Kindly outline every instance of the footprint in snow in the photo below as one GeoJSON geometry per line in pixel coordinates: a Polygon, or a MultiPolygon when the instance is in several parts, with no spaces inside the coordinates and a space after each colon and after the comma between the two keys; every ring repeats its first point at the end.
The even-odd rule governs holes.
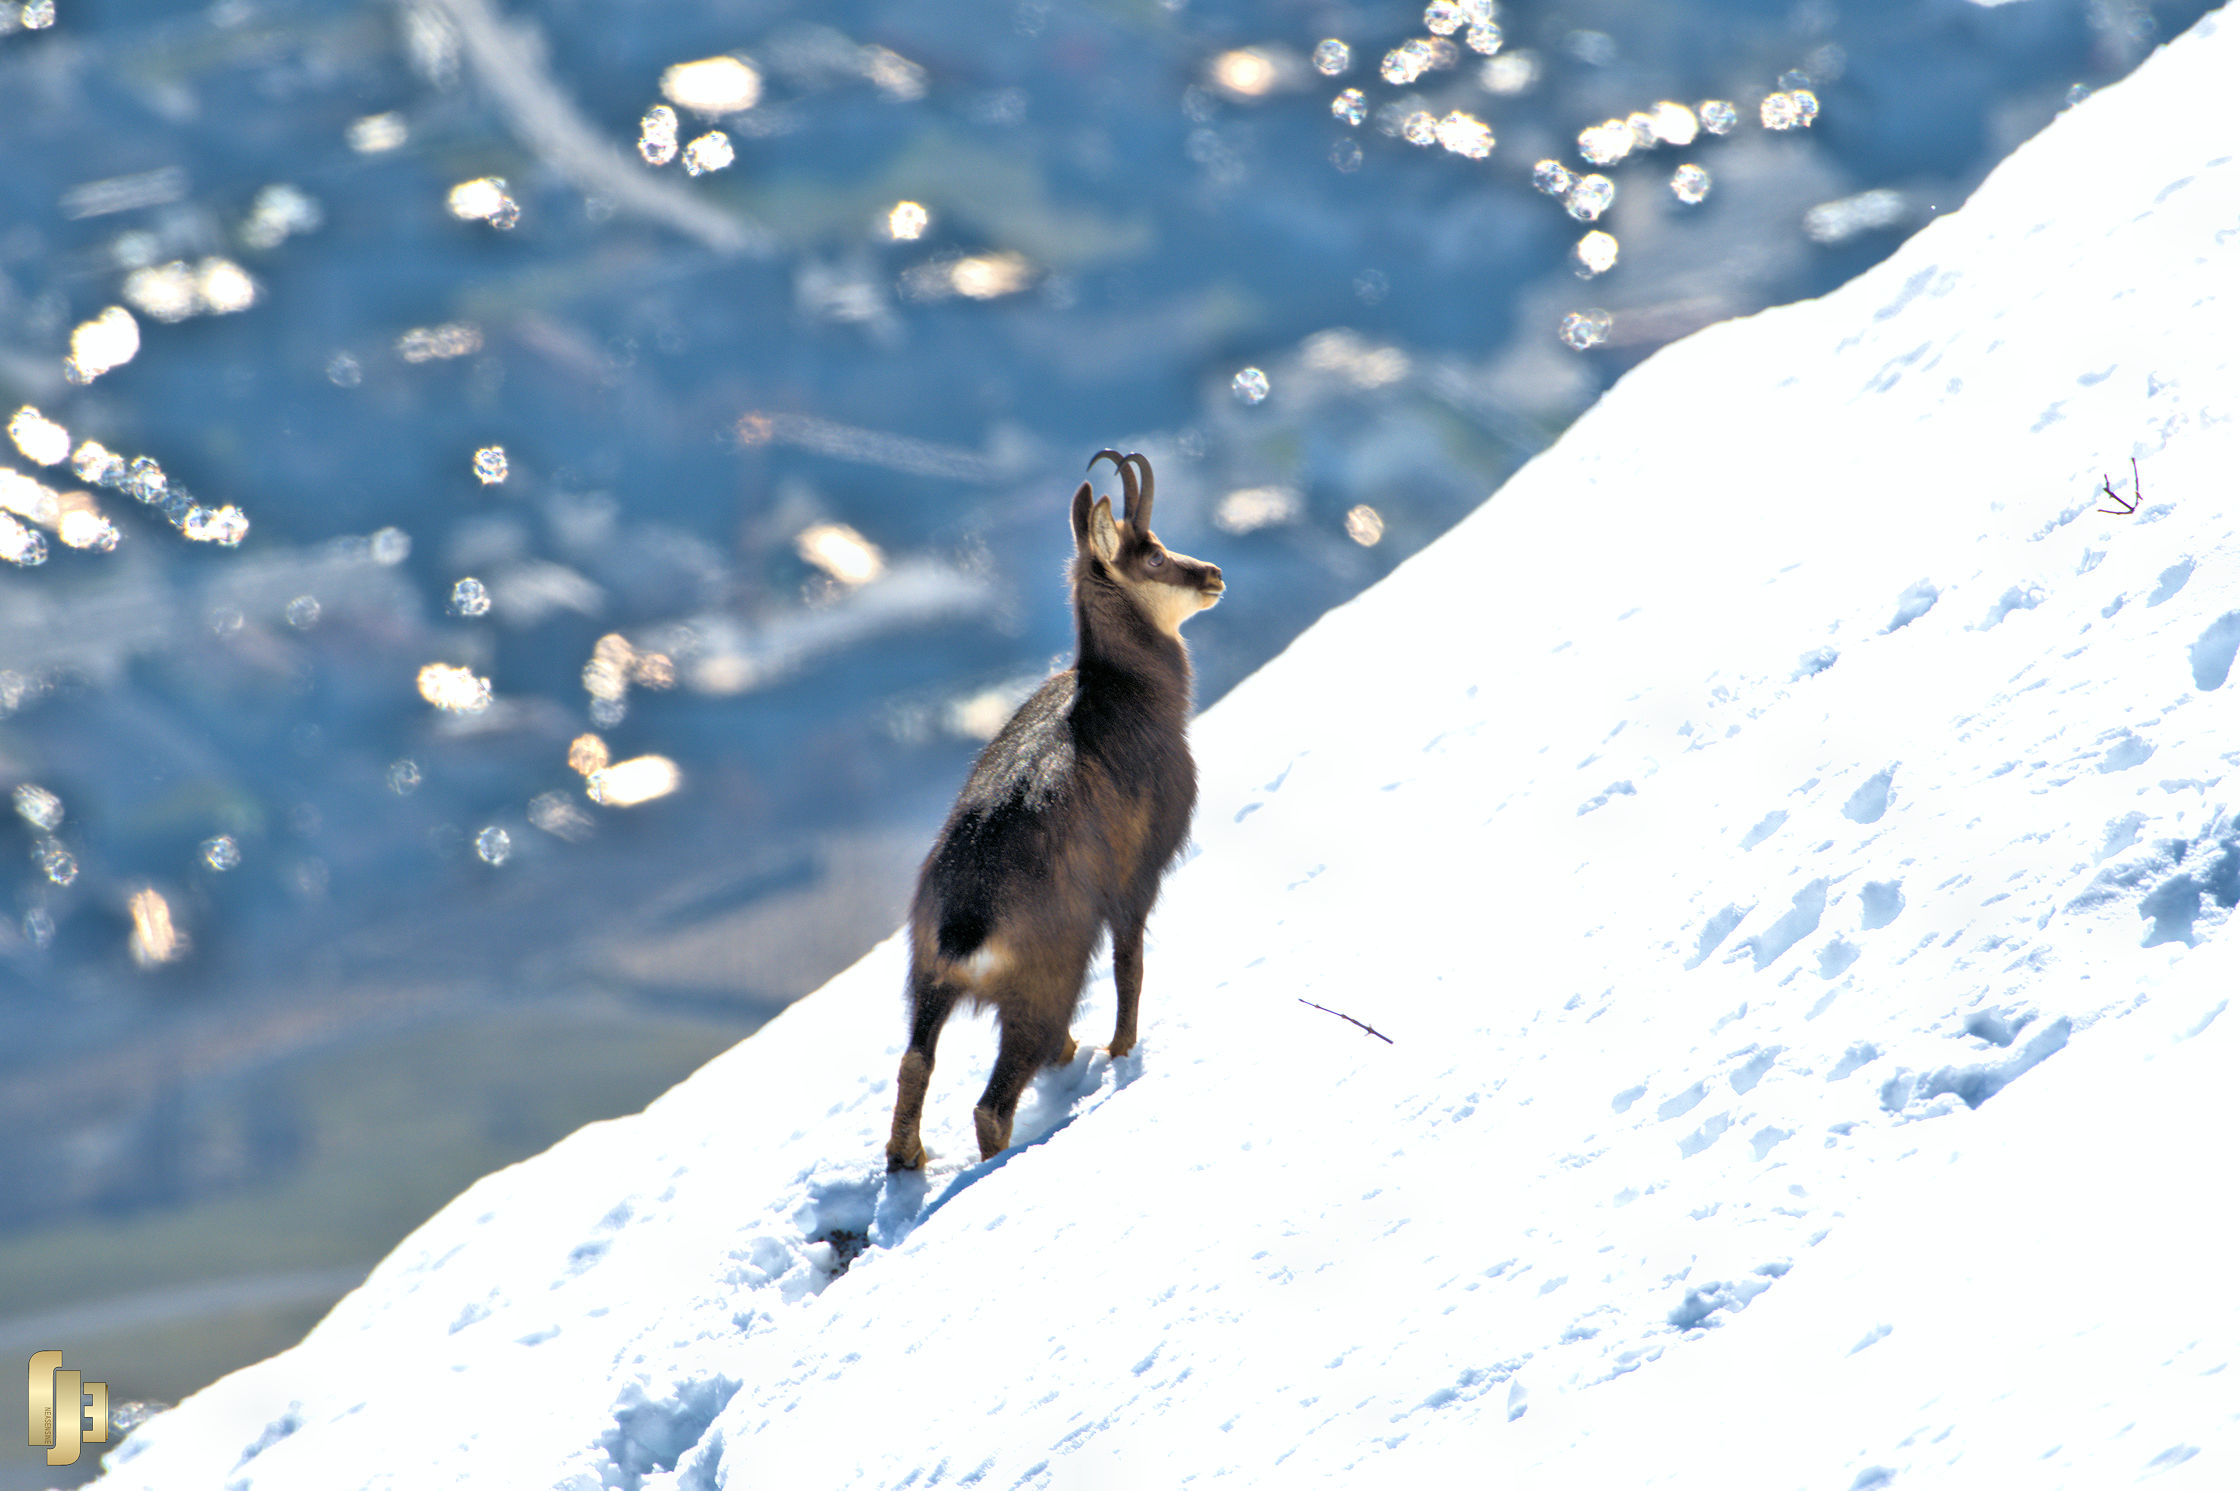
{"type": "Polygon", "coordinates": [[[2204,692],[2222,687],[2228,677],[2236,654],[2240,652],[2240,611],[2230,611],[2221,616],[2206,629],[2189,649],[2189,659],[2196,687],[2204,692]]]}

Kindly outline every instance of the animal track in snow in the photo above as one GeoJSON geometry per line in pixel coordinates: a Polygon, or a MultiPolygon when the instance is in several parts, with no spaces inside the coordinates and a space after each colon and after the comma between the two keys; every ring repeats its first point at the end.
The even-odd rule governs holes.
{"type": "Polygon", "coordinates": [[[1830,882],[1823,878],[1812,881],[1795,894],[1791,908],[1755,937],[1744,941],[1740,946],[1750,950],[1757,971],[1762,971],[1817,929],[1826,906],[1826,893],[1830,882]]]}
{"type": "Polygon", "coordinates": [[[1729,1084],[1737,1094],[1749,1093],[1771,1069],[1782,1052],[1783,1048],[1776,1046],[1759,1051],[1743,1066],[1729,1076],[1729,1084]]]}
{"type": "MultiPolygon", "coordinates": [[[[1286,780],[1298,763],[1308,752],[1300,751],[1274,777],[1262,785],[1261,791],[1271,797],[1282,788],[1286,780]]],[[[1232,821],[1239,823],[1266,805],[1266,798],[1261,798],[1245,804],[1236,812],[1232,821]]]]}
{"type": "Polygon", "coordinates": [[[1895,767],[1890,766],[1871,776],[1851,795],[1842,808],[1843,815],[1855,823],[1870,824],[1879,821],[1887,811],[1892,801],[1892,780],[1895,767]]]}
{"type": "Polygon", "coordinates": [[[1760,1276],[1733,1282],[1712,1281],[1689,1289],[1680,1304],[1667,1315],[1668,1324],[1683,1331],[1713,1322],[1712,1317],[1720,1311],[1738,1312],[1771,1286],[1790,1267],[1785,1263],[1768,1263],[1753,1271],[1760,1276]]]}
{"type": "Polygon", "coordinates": [[[2196,687],[2204,692],[2222,687],[2229,675],[2236,653],[2240,651],[2240,611],[2230,611],[2211,624],[2189,648],[2189,659],[2196,687]]]}
{"type": "Polygon", "coordinates": [[[1893,922],[1903,909],[1904,901],[1901,881],[1870,881],[1860,887],[1860,900],[1862,909],[1861,930],[1876,930],[1893,922]]]}
{"type": "Polygon", "coordinates": [[[1696,968],[1706,961],[1725,939],[1745,918],[1755,906],[1740,906],[1730,903],[1707,920],[1699,935],[1696,954],[1683,964],[1688,969],[1696,968]]]}
{"type": "Polygon", "coordinates": [[[2158,585],[2145,602],[2149,608],[2161,605],[2176,595],[2190,579],[2195,566],[2192,558],[2186,556],[2162,572],[2158,578],[2158,585]]]}
{"type": "Polygon", "coordinates": [[[1925,1074],[1901,1068],[1882,1085],[1881,1102],[1890,1113],[1901,1113],[1911,1104],[1931,1102],[1947,1093],[1956,1096],[1971,1109],[1978,1107],[2024,1073],[2066,1046],[2072,1024],[2066,1016],[2055,1019],[2003,1060],[1950,1065],[1925,1074]]]}
{"type": "Polygon", "coordinates": [[[1777,809],[1770,812],[1747,832],[1740,841],[1740,847],[1745,850],[1751,849],[1769,837],[1786,823],[1788,815],[1786,810],[1777,809]]]}
{"type": "Polygon", "coordinates": [[[1799,657],[1796,670],[1792,673],[1790,681],[1795,682],[1820,674],[1833,666],[1841,657],[1837,649],[1824,646],[1799,657]]]}
{"type": "Polygon", "coordinates": [[[2136,734],[2125,730],[2117,741],[2107,749],[2095,768],[2099,773],[2106,774],[2129,769],[2143,763],[2154,754],[2155,746],[2136,734]]]}
{"type": "Polygon", "coordinates": [[[613,1236],[631,1221],[634,1212],[630,1203],[626,1200],[618,1203],[603,1216],[597,1225],[598,1236],[585,1240],[570,1251],[566,1267],[567,1277],[574,1277],[587,1271],[603,1260],[613,1243],[613,1236]]]}
{"type": "Polygon", "coordinates": [[[1819,976],[1825,980],[1832,980],[1841,976],[1861,955],[1861,948],[1838,936],[1825,945],[1818,954],[1819,976]]]}
{"type": "MultiPolygon", "coordinates": [[[[639,1491],[647,1476],[673,1471],[684,1456],[699,1444],[741,1385],[737,1380],[718,1375],[670,1385],[657,1396],[633,1382],[614,1409],[614,1423],[597,1442],[606,1460],[604,1484],[619,1491],[639,1491]]],[[[677,1485],[701,1484],[698,1477],[679,1477],[677,1485]]]]}
{"type": "MultiPolygon", "coordinates": [[[[2168,942],[2198,943],[2197,924],[2212,904],[2220,914],[2240,906],[2240,823],[2222,812],[2194,838],[2155,840],[2144,852],[2105,866],[2062,909],[2071,913],[2090,913],[2133,898],[2140,916],[2151,922],[2141,945],[2148,948],[2168,942]]],[[[2144,818],[2136,813],[2110,824],[2103,859],[2131,846],[2144,818]]]]}
{"type": "Polygon", "coordinates": [[[1995,1010],[1979,1010],[1970,1014],[1962,1026],[1967,1033],[2000,1048],[2010,1047],[2021,1030],[2035,1019],[2035,1012],[2026,1012],[2017,1017],[2005,1015],[1995,1010]]]}
{"type": "Polygon", "coordinates": [[[816,1289],[845,1273],[855,1260],[868,1246],[881,1186],[876,1178],[839,1180],[811,1184],[807,1202],[795,1213],[795,1222],[808,1242],[805,1255],[822,1276],[816,1289]]]}
{"type": "Polygon", "coordinates": [[[1827,1081],[1832,1082],[1838,1081],[1879,1058],[1882,1052],[1871,1043],[1862,1041],[1853,1043],[1838,1060],[1828,1074],[1827,1081]]]}
{"type": "Polygon", "coordinates": [[[2108,823],[2103,844],[2095,855],[2095,863],[2102,862],[2134,845],[2138,839],[2138,831],[2146,821],[2145,814],[2135,811],[2108,823]]]}
{"type": "Polygon", "coordinates": [[[1679,1148],[1683,1158],[1691,1157],[1707,1148],[1720,1137],[1733,1124],[1732,1114],[1720,1113],[1708,1119],[1693,1133],[1679,1141],[1679,1148]]]}
{"type": "Polygon", "coordinates": [[[1612,783],[1577,809],[1577,816],[1583,816],[1609,803],[1613,797],[1636,795],[1636,788],[1630,780],[1620,780],[1612,783]]]}
{"type": "Polygon", "coordinates": [[[1976,630],[1987,631],[1997,626],[2016,610],[2033,609],[2042,604],[2047,596],[2042,586],[2032,584],[2012,586],[1995,601],[1976,630]]]}
{"type": "Polygon", "coordinates": [[[1882,630],[1885,636],[1906,626],[1926,613],[1933,607],[1940,595],[1938,588],[1925,579],[1910,586],[1900,595],[1897,609],[1891,620],[1882,630]]]}

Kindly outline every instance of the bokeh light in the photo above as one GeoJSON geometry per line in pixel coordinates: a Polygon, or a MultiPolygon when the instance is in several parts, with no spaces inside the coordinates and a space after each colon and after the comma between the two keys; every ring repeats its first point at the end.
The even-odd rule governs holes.
{"type": "Polygon", "coordinates": [[[463,221],[482,221],[497,229],[508,230],[517,225],[520,215],[519,205],[508,191],[508,184],[503,177],[487,176],[461,182],[451,188],[446,197],[446,205],[452,216],[463,221]]]}
{"type": "Polygon", "coordinates": [[[68,431],[61,425],[46,417],[33,406],[25,405],[14,414],[8,426],[8,434],[23,455],[37,464],[45,466],[57,465],[68,458],[71,447],[68,431]]]}
{"type": "Polygon", "coordinates": [[[663,72],[659,82],[660,92],[672,105],[713,117],[754,108],[762,94],[762,74],[749,62],[741,57],[725,55],[672,65],[663,72]]]}
{"type": "MultiPolygon", "coordinates": [[[[469,668],[438,662],[422,666],[417,677],[417,686],[422,699],[439,710],[457,714],[478,713],[489,707],[492,697],[491,680],[476,675],[469,668]]],[[[411,784],[418,785],[417,768],[410,775],[411,784]]],[[[397,778],[392,774],[392,786],[397,778]]]]}
{"type": "Polygon", "coordinates": [[[476,577],[464,577],[454,584],[447,607],[452,614],[468,617],[479,617],[489,614],[492,603],[487,587],[476,577]]]}
{"type": "Polygon", "coordinates": [[[887,236],[893,241],[902,242],[916,241],[925,234],[931,219],[928,209],[916,201],[904,200],[896,203],[887,211],[885,222],[887,236]]]}
{"type": "Polygon", "coordinates": [[[1564,344],[1576,350],[1586,350],[1602,344],[1608,339],[1615,320],[1609,312],[1597,308],[1567,313],[1563,318],[1559,330],[1559,335],[1564,344]]]}
{"type": "Polygon", "coordinates": [[[129,312],[120,306],[111,306],[73,330],[70,337],[70,351],[65,364],[65,375],[72,383],[90,383],[104,374],[132,360],[140,350],[141,340],[138,325],[129,312]]]}
{"type": "Polygon", "coordinates": [[[645,755],[614,763],[590,773],[586,782],[587,795],[595,802],[607,807],[632,807],[665,797],[677,791],[682,783],[682,773],[672,760],[658,755],[645,755]]]}
{"type": "Polygon", "coordinates": [[[679,146],[678,119],[674,110],[666,105],[654,105],[642,116],[638,148],[641,157],[651,166],[666,166],[676,158],[679,146]]]}
{"type": "Polygon", "coordinates": [[[688,174],[696,176],[728,168],[735,161],[735,150],[726,132],[716,130],[697,137],[684,146],[683,161],[688,174]]]}
{"type": "Polygon", "coordinates": [[[1576,220],[1590,222],[1597,220],[1611,205],[1615,198],[1615,186],[1611,179],[1597,172],[1575,178],[1565,194],[1564,201],[1567,212],[1576,220]]]}

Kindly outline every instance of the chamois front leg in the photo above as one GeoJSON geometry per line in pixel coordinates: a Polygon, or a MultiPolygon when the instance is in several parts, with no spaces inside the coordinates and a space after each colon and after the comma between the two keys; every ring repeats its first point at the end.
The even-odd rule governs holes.
{"type": "Polygon", "coordinates": [[[1114,1060],[1127,1055],[1136,1043],[1138,1030],[1138,1012],[1143,970],[1143,920],[1138,918],[1129,925],[1113,929],[1113,955],[1117,1010],[1114,1034],[1107,1051],[1114,1060]]]}

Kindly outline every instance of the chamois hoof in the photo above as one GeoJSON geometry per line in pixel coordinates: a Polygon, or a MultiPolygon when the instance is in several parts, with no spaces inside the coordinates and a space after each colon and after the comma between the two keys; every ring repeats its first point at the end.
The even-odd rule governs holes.
{"type": "Polygon", "coordinates": [[[1076,1039],[1069,1034],[1066,1040],[1062,1052],[1055,1057],[1050,1064],[1054,1067],[1062,1067],[1072,1064],[1080,1049],[1076,1039]]]}
{"type": "Polygon", "coordinates": [[[929,1156],[922,1142],[914,1141],[907,1151],[893,1143],[889,1143],[887,1169],[891,1173],[907,1170],[922,1170],[929,1156]]]}
{"type": "Polygon", "coordinates": [[[1104,1048],[1109,1058],[1116,1061],[1128,1055],[1135,1045],[1135,1041],[1131,1039],[1125,1042],[1116,1039],[1110,1044],[1104,1048]]]}
{"type": "Polygon", "coordinates": [[[1000,1119],[988,1109],[976,1107],[974,1111],[975,1128],[983,1161],[992,1159],[1009,1146],[1012,1125],[1008,1119],[1000,1119]]]}

